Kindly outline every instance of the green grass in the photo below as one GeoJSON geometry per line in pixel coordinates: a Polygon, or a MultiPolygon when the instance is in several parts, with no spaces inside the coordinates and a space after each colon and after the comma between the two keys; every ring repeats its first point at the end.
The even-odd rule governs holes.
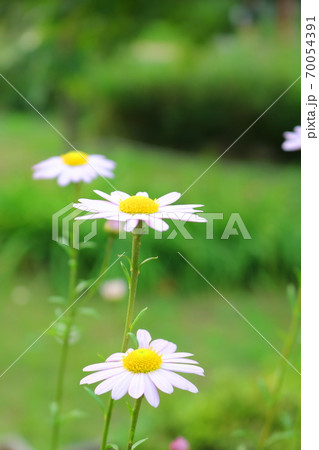
{"type": "MultiPolygon", "coordinates": [[[[150,436],[150,443],[144,445],[145,449],[167,449],[168,442],[178,434],[183,434],[191,440],[195,449],[216,448],[233,448],[240,443],[247,442],[247,437],[236,437],[236,431],[246,429],[253,434],[259,434],[267,407],[258,383],[263,379],[270,389],[281,358],[214,292],[206,290],[194,296],[162,295],[153,290],[150,296],[143,296],[138,299],[137,310],[149,305],[149,310],[139,325],[151,330],[154,337],[163,337],[176,342],[179,349],[193,352],[206,371],[206,377],[202,379],[190,376],[200,389],[199,395],[176,391],[173,396],[161,395],[161,404],[157,411],[145,404],[138,429],[138,437],[150,436]]],[[[1,432],[19,432],[29,440],[36,449],[44,449],[48,447],[49,423],[49,402],[53,399],[59,344],[47,333],[1,378],[1,432]]],[[[101,315],[99,319],[79,317],[79,325],[82,330],[81,340],[72,347],[67,376],[65,410],[78,409],[86,413],[86,417],[65,423],[62,440],[66,443],[97,439],[101,432],[102,420],[99,408],[78,383],[82,375],[80,370],[87,364],[100,361],[97,354],[107,355],[118,350],[126,302],[106,303],[98,297],[91,303],[101,315]]],[[[26,288],[30,295],[29,301],[21,305],[12,300],[12,288],[6,291],[2,308],[1,340],[5,345],[2,350],[1,367],[6,368],[47,328],[52,320],[54,307],[46,301],[51,292],[45,276],[40,274],[33,278],[21,278],[15,283],[26,288]]],[[[260,292],[246,293],[230,290],[222,293],[280,350],[283,336],[288,327],[290,311],[284,292],[260,292]]],[[[275,430],[285,430],[284,417],[291,423],[298,419],[299,391],[299,376],[288,366],[275,430]]],[[[123,446],[127,435],[128,417],[125,400],[121,400],[115,418],[111,438],[123,446]]],[[[299,352],[297,344],[290,358],[292,363],[299,367],[299,352]]],[[[271,448],[293,449],[293,441],[285,441],[282,447],[271,448]]]]}

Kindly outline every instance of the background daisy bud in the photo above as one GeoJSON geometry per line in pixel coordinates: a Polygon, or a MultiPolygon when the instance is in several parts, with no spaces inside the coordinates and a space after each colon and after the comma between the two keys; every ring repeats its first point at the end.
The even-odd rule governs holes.
{"type": "Polygon", "coordinates": [[[172,450],[189,450],[190,448],[190,446],[188,442],[185,438],[181,437],[179,437],[170,443],[169,449],[172,450]]]}
{"type": "Polygon", "coordinates": [[[103,283],[100,289],[100,293],[103,299],[107,300],[108,301],[115,301],[122,300],[125,296],[127,293],[127,284],[124,280],[120,278],[115,278],[117,279],[109,280],[103,283]]]}
{"type": "Polygon", "coordinates": [[[104,227],[103,227],[105,232],[108,234],[117,236],[123,227],[122,223],[118,221],[114,220],[109,220],[105,222],[104,227]]]}

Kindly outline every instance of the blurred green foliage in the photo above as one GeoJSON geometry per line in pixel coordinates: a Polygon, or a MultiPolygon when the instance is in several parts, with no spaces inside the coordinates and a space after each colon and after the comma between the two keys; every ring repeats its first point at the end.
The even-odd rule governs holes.
{"type": "MultiPolygon", "coordinates": [[[[33,1],[3,5],[0,23],[0,38],[7,43],[0,57],[3,73],[27,98],[44,112],[57,111],[67,126],[67,135],[71,140],[78,136],[80,127],[92,135],[117,135],[150,143],[192,150],[211,149],[217,141],[226,147],[244,131],[300,74],[300,52],[297,38],[297,19],[293,12],[295,1],[291,1],[291,30],[295,35],[288,34],[279,13],[281,2],[237,2],[233,0],[188,0],[172,3],[165,1],[155,5],[144,0],[133,5],[129,2],[65,2],[61,4],[51,0],[40,6],[33,1]]],[[[260,157],[266,156],[278,159],[282,156],[277,150],[284,132],[300,122],[300,91],[298,83],[280,101],[248,134],[243,143],[239,143],[240,156],[260,157]]],[[[1,95],[6,107],[25,108],[17,94],[1,83],[1,95]]]]}
{"type": "MultiPolygon", "coordinates": [[[[185,436],[191,443],[194,450],[206,450],[253,449],[263,426],[269,404],[269,390],[273,387],[276,371],[281,362],[279,356],[212,290],[191,295],[178,293],[162,295],[155,289],[137,297],[136,312],[148,304],[149,308],[138,327],[149,329],[154,338],[165,338],[177,343],[179,351],[191,351],[205,370],[205,377],[187,376],[200,389],[197,395],[176,389],[172,395],[161,394],[161,403],[156,410],[144,402],[138,426],[136,440],[149,437],[144,446],[145,450],[162,450],[168,448],[168,443],[179,435],[185,436]]],[[[49,402],[53,397],[59,346],[51,336],[45,334],[2,379],[0,440],[3,433],[21,433],[35,449],[47,449],[49,430],[49,402]]],[[[66,384],[65,414],[74,409],[83,412],[86,416],[64,423],[61,443],[82,446],[86,443],[98,442],[103,424],[101,409],[79,383],[84,365],[100,361],[99,353],[105,357],[118,350],[127,302],[104,302],[97,296],[89,304],[101,314],[99,320],[79,315],[77,322],[81,332],[81,340],[71,348],[66,384]]],[[[56,306],[46,301],[51,292],[47,275],[38,269],[31,277],[21,273],[9,288],[3,287],[1,308],[2,326],[0,332],[1,341],[6,341],[1,357],[3,368],[7,366],[50,325],[56,306]],[[15,286],[25,287],[25,299],[15,294],[15,286]]],[[[223,293],[278,349],[282,349],[282,337],[289,325],[291,310],[283,289],[246,292],[228,287],[223,293]]],[[[285,381],[273,429],[271,450],[295,450],[300,447],[299,416],[300,377],[288,366],[285,381]]],[[[129,424],[129,414],[126,403],[130,399],[126,397],[117,403],[109,440],[124,448],[129,424]]],[[[296,367],[301,366],[298,343],[289,358],[296,367]]],[[[139,284],[144,285],[146,275],[143,271],[139,284]]],[[[108,396],[103,394],[100,399],[106,404],[108,396]]],[[[112,268],[110,277],[115,276],[112,268]]]]}
{"type": "MultiPolygon", "coordinates": [[[[295,280],[295,271],[300,265],[300,234],[299,169],[288,163],[290,155],[286,153],[287,165],[277,165],[261,163],[250,164],[223,162],[219,161],[182,197],[179,203],[203,203],[205,213],[224,213],[224,220],[209,220],[208,228],[203,224],[187,224],[186,228],[194,239],[184,239],[179,232],[175,239],[169,238],[171,232],[164,233],[161,240],[154,239],[153,231],[143,238],[142,257],[159,256],[158,261],[144,266],[142,271],[147,274],[144,286],[149,287],[154,284],[162,290],[177,289],[188,290],[203,286],[203,280],[184,262],[177,252],[181,253],[211,281],[219,286],[236,285],[251,287],[262,284],[266,286],[295,280]],[[221,238],[232,212],[239,213],[252,238],[248,240],[243,239],[241,233],[226,240],[221,238]],[[207,228],[214,238],[206,240],[207,228]]],[[[66,151],[62,140],[38,117],[15,116],[2,116],[0,123],[3,149],[15,149],[3,152],[2,175],[0,184],[2,192],[0,199],[2,239],[2,257],[8,271],[14,272],[19,267],[28,271],[49,263],[50,255],[57,258],[59,267],[66,265],[65,255],[58,245],[51,240],[52,228],[52,215],[75,200],[72,186],[61,189],[54,180],[32,181],[31,166],[44,158],[66,151]]],[[[140,190],[147,190],[153,199],[173,190],[184,192],[203,171],[217,158],[217,154],[181,158],[178,154],[161,150],[137,147],[129,143],[109,141],[99,142],[82,139],[81,147],[90,153],[103,153],[117,162],[116,177],[111,183],[117,188],[132,194],[140,190]]],[[[103,248],[106,237],[102,230],[104,220],[99,220],[98,225],[99,234],[90,241],[97,244],[96,249],[82,249],[82,277],[96,271],[97,258],[102,258],[103,248]]],[[[108,192],[114,190],[100,177],[90,185],[84,185],[81,196],[89,198],[97,198],[92,189],[108,192]]],[[[129,235],[127,240],[121,240],[116,243],[113,256],[129,250],[130,239],[129,235]]],[[[82,238],[90,230],[91,223],[84,223],[81,227],[82,238]]],[[[61,272],[57,284],[65,277],[65,271],[61,272]]],[[[118,266],[117,275],[122,273],[118,266]]],[[[171,222],[171,230],[176,229],[171,222]]]]}

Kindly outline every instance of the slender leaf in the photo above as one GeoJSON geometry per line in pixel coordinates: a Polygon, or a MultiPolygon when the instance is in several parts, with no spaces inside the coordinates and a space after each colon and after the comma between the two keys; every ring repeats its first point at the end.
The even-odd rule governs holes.
{"type": "Polygon", "coordinates": [[[123,262],[121,261],[120,260],[120,264],[126,278],[128,282],[129,285],[131,281],[131,279],[130,274],[127,268],[123,262]]]}
{"type": "Polygon", "coordinates": [[[60,296],[50,296],[48,299],[48,300],[50,303],[59,304],[63,304],[67,301],[66,300],[64,297],[60,296]]]}
{"type": "Polygon", "coordinates": [[[107,361],[106,360],[106,358],[102,355],[98,353],[97,355],[99,359],[103,362],[107,361]]]}
{"type": "Polygon", "coordinates": [[[80,314],[82,314],[86,316],[89,316],[95,318],[100,318],[100,314],[93,308],[87,307],[80,307],[78,310],[80,314]]]}
{"type": "Polygon", "coordinates": [[[135,449],[143,443],[148,440],[148,438],[144,438],[144,439],[137,441],[134,445],[133,443],[132,450],[133,450],[135,449]]]}
{"type": "Polygon", "coordinates": [[[87,280],[82,280],[77,284],[76,289],[76,293],[80,294],[81,293],[91,286],[94,281],[94,279],[91,279],[87,280]]]}
{"type": "Polygon", "coordinates": [[[63,422],[76,419],[80,419],[86,417],[86,413],[83,411],[76,409],[74,409],[65,414],[61,417],[61,422],[63,422]]]}
{"type": "Polygon", "coordinates": [[[96,248],[97,247],[97,243],[93,241],[86,241],[88,242],[84,242],[80,244],[80,249],[92,248],[96,248]]]}
{"type": "Polygon", "coordinates": [[[126,402],[126,404],[128,408],[128,409],[131,417],[133,414],[133,409],[130,403],[128,402],[126,402]]]}
{"type": "Polygon", "coordinates": [[[135,346],[138,347],[138,342],[136,337],[135,334],[134,334],[130,332],[128,334],[131,338],[134,343],[135,346]]]}
{"type": "Polygon", "coordinates": [[[148,309],[148,307],[145,307],[144,309],[140,311],[134,320],[130,328],[131,333],[132,332],[137,323],[142,317],[148,309]]]}
{"type": "Polygon", "coordinates": [[[86,386],[84,388],[93,399],[97,402],[103,413],[104,414],[106,414],[106,409],[102,401],[91,389],[86,386]]]}
{"type": "Polygon", "coordinates": [[[156,257],[150,257],[142,261],[139,266],[141,267],[143,265],[148,262],[153,260],[157,260],[158,258],[158,256],[154,256],[156,257]]]}

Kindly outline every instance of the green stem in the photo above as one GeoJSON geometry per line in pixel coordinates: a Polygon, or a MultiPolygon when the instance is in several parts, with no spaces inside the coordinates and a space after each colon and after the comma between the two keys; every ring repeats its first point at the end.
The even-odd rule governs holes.
{"type": "MultiPolygon", "coordinates": [[[[128,340],[129,335],[128,334],[132,325],[134,308],[137,286],[139,271],[139,257],[141,241],[141,224],[136,228],[136,233],[132,232],[132,242],[131,265],[130,270],[131,274],[129,286],[129,294],[127,311],[121,351],[124,352],[127,350],[128,340]]],[[[105,448],[107,441],[108,432],[113,410],[114,401],[110,396],[107,412],[105,418],[104,430],[103,432],[100,450],[105,450],[105,448]]]]}
{"type": "Polygon", "coordinates": [[[131,266],[130,270],[131,274],[129,289],[129,295],[127,312],[126,316],[125,329],[123,337],[122,346],[122,352],[125,352],[127,349],[129,335],[128,334],[130,330],[132,324],[134,308],[137,286],[139,271],[139,256],[141,241],[141,234],[136,233],[132,237],[132,245],[131,266]]]}
{"type": "MultiPolygon", "coordinates": [[[[62,349],[59,363],[55,401],[55,408],[56,408],[53,420],[51,450],[57,450],[59,445],[60,430],[61,414],[64,391],[64,383],[66,367],[69,345],[70,335],[72,328],[75,312],[75,308],[73,308],[70,313],[63,338],[62,349]]],[[[78,252],[73,248],[69,262],[70,269],[69,294],[68,300],[69,307],[72,303],[75,295],[78,263],[78,252]]]]}
{"type": "Polygon", "coordinates": [[[129,436],[128,441],[127,450],[131,450],[134,443],[135,432],[138,418],[143,396],[142,396],[136,400],[135,404],[131,418],[131,424],[129,432],[129,436]]]}
{"type": "MultiPolygon", "coordinates": [[[[281,363],[275,384],[273,390],[271,398],[270,407],[267,414],[265,423],[261,433],[257,448],[259,450],[263,450],[272,427],[274,420],[276,416],[277,405],[280,397],[281,390],[283,383],[287,365],[286,361],[282,358],[281,363]]],[[[300,317],[301,309],[301,301],[300,292],[299,292],[296,304],[294,309],[289,331],[288,332],[284,349],[282,353],[287,360],[290,354],[298,332],[299,328],[300,317]]]]}
{"type": "Polygon", "coordinates": [[[113,405],[114,401],[110,396],[110,398],[107,411],[105,417],[105,422],[104,427],[101,444],[100,449],[101,450],[105,450],[105,445],[106,447],[108,433],[111,419],[112,415],[113,405]]]}

